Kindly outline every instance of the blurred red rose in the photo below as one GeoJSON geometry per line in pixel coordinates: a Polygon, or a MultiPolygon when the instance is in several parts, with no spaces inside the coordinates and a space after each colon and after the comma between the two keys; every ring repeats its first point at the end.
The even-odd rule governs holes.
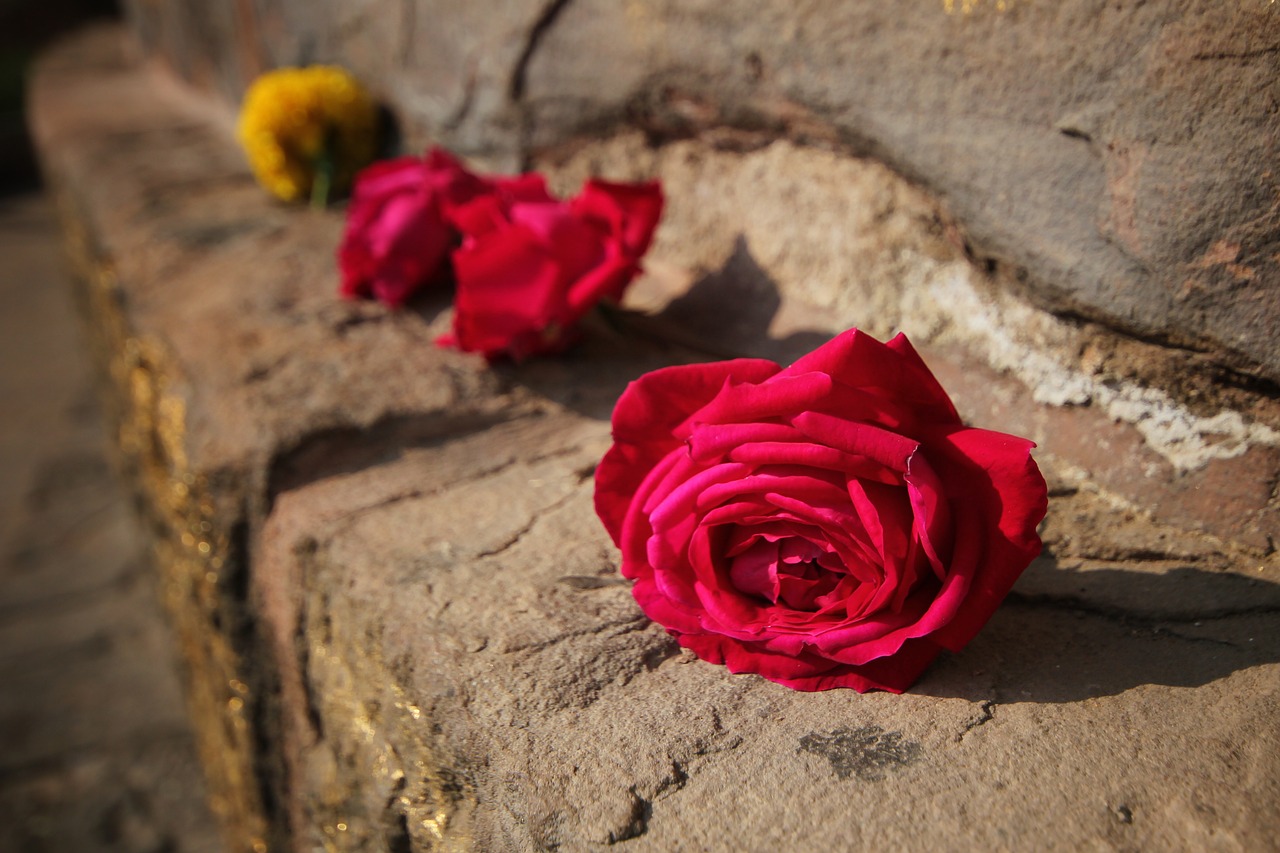
{"type": "Polygon", "coordinates": [[[473,174],[447,152],[436,147],[425,158],[405,157],[378,162],[361,171],[357,176],[349,205],[344,236],[337,255],[342,278],[340,292],[345,297],[372,297],[392,307],[402,305],[414,292],[442,274],[449,251],[457,244],[457,233],[446,221],[446,209],[492,188],[492,183],[473,174]]]}
{"type": "Polygon", "coordinates": [[[491,360],[505,356],[517,360],[536,354],[560,351],[574,340],[577,322],[602,299],[617,301],[639,270],[639,259],[648,248],[661,213],[664,200],[658,183],[624,184],[590,180],[578,196],[565,203],[550,196],[540,175],[530,174],[506,182],[499,188],[452,209],[451,220],[463,236],[462,246],[452,254],[457,287],[453,331],[440,339],[439,344],[482,354],[491,360]]]}
{"type": "Polygon", "coordinates": [[[643,611],[701,658],[806,691],[843,687],[900,692],[911,685],[941,649],[959,650],[973,638],[1041,547],[1035,528],[1046,512],[1046,487],[1025,439],[964,426],[945,392],[903,335],[885,344],[850,330],[783,370],[772,362],[749,359],[666,368],[641,377],[621,396],[613,416],[614,443],[596,473],[596,510],[622,553],[621,572],[636,581],[632,592],[643,611]]]}

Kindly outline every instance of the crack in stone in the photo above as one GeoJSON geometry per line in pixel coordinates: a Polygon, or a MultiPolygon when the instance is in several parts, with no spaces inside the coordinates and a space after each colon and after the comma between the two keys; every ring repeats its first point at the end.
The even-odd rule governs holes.
{"type": "Polygon", "coordinates": [[[575,444],[570,446],[540,453],[534,455],[527,460],[527,464],[531,466],[543,462],[563,458],[581,452],[582,448],[581,444],[575,444]]]}
{"type": "Polygon", "coordinates": [[[530,29],[524,46],[513,70],[509,87],[509,94],[512,101],[521,102],[526,92],[528,67],[541,40],[571,0],[552,0],[545,7],[530,29]]]}
{"type": "Polygon", "coordinates": [[[575,496],[575,491],[570,491],[550,504],[534,512],[527,523],[523,525],[509,537],[497,546],[478,553],[475,559],[480,559],[495,556],[504,552],[515,546],[543,517],[562,507],[575,496]]]}
{"type": "Polygon", "coordinates": [[[350,526],[350,522],[366,514],[406,500],[422,497],[425,493],[416,487],[386,496],[369,504],[357,507],[347,511],[333,520],[333,525],[343,525],[342,530],[350,526]]]}
{"type": "Polygon", "coordinates": [[[1263,57],[1280,52],[1280,44],[1255,50],[1236,52],[1204,52],[1193,54],[1191,58],[1195,60],[1244,60],[1263,57]]]}
{"type": "Polygon", "coordinates": [[[1186,624],[1261,615],[1280,615],[1280,605],[1260,605],[1236,608],[1224,608],[1196,613],[1140,614],[1119,607],[1096,604],[1075,597],[1044,594],[1033,595],[1012,591],[1006,598],[1006,603],[1018,606],[1041,607],[1091,615],[1130,626],[1151,627],[1177,637],[1184,636],[1159,627],[1163,623],[1186,624]]]}
{"type": "Polygon", "coordinates": [[[961,742],[973,731],[991,721],[994,716],[994,710],[997,703],[993,700],[982,700],[979,704],[979,709],[978,714],[966,721],[963,729],[956,737],[957,742],[961,742]]]}
{"type": "Polygon", "coordinates": [[[654,793],[651,802],[660,800],[670,796],[683,789],[689,780],[689,774],[685,769],[685,764],[672,758],[672,772],[660,782],[654,793]]]}
{"type": "Polygon", "coordinates": [[[560,15],[569,4],[570,0],[550,0],[529,30],[525,43],[512,71],[508,91],[509,99],[518,109],[517,153],[521,161],[521,167],[526,170],[532,167],[531,144],[533,133],[533,115],[525,99],[528,70],[539,44],[560,15]]]}
{"type": "Polygon", "coordinates": [[[472,62],[470,66],[463,84],[462,98],[454,109],[442,122],[442,129],[450,132],[458,130],[470,115],[475,105],[478,86],[478,74],[472,62]]]}
{"type": "Polygon", "coordinates": [[[640,614],[625,619],[613,620],[586,628],[563,633],[545,640],[508,647],[503,650],[507,655],[527,651],[537,652],[569,640],[602,634],[613,629],[621,629],[614,632],[610,637],[617,637],[646,628],[650,623],[647,617],[640,614]]]}
{"type": "Polygon", "coordinates": [[[1182,633],[1158,626],[1153,628],[1153,634],[1156,636],[1167,636],[1187,642],[1224,646],[1239,650],[1245,648],[1239,644],[1210,637],[1199,637],[1182,633]]]}
{"type": "Polygon", "coordinates": [[[325,726],[318,693],[313,681],[316,675],[313,671],[313,653],[310,641],[314,619],[324,622],[324,642],[316,645],[325,651],[325,645],[332,642],[329,597],[323,590],[311,594],[311,575],[314,571],[315,540],[309,540],[311,547],[307,552],[298,555],[301,571],[300,586],[301,594],[291,637],[297,668],[297,681],[302,694],[303,709],[308,723],[311,727],[311,736],[318,742],[325,738],[325,726]]]}
{"type": "Polygon", "coordinates": [[[635,839],[644,835],[647,831],[649,821],[652,815],[652,801],[640,795],[633,784],[629,790],[633,799],[631,811],[627,823],[616,830],[609,830],[606,843],[611,846],[618,843],[635,839]]]}
{"type": "Polygon", "coordinates": [[[462,483],[477,482],[490,478],[517,464],[520,460],[510,457],[499,462],[492,467],[478,472],[472,471],[460,476],[437,483],[430,491],[414,488],[391,494],[368,504],[348,510],[332,520],[326,541],[334,541],[347,531],[362,517],[371,512],[388,507],[400,502],[439,494],[462,483]]]}
{"type": "MultiPolygon", "coordinates": [[[[650,797],[646,797],[640,794],[635,785],[631,786],[629,790],[633,798],[633,807],[627,823],[618,830],[609,832],[607,843],[611,845],[641,837],[646,833],[653,815],[654,804],[668,799],[686,788],[691,775],[692,762],[683,761],[669,756],[671,763],[671,772],[660,780],[650,797]]],[[[694,758],[701,758],[734,748],[741,743],[741,738],[737,738],[735,742],[721,749],[709,750],[700,750],[694,753],[694,758]]]]}

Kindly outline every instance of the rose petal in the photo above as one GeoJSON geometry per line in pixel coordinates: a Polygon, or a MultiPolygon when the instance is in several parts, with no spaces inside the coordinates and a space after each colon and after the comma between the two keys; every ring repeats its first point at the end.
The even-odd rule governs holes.
{"type": "Polygon", "coordinates": [[[830,375],[833,382],[855,388],[882,389],[888,397],[901,403],[909,403],[917,415],[917,423],[960,426],[961,422],[949,397],[921,359],[904,335],[898,335],[886,345],[855,329],[842,333],[781,372],[786,376],[814,372],[830,375]]]}
{"type": "Polygon", "coordinates": [[[456,294],[453,333],[462,349],[482,353],[489,357],[509,353],[517,358],[547,349],[557,341],[543,337],[547,329],[554,325],[563,296],[563,282],[560,268],[555,258],[547,254],[535,235],[523,228],[512,227],[503,231],[497,240],[490,236],[474,240],[454,253],[453,260],[458,286],[456,294]]]}
{"type": "MultiPolygon", "coordinates": [[[[842,502],[844,491],[830,479],[818,476],[802,468],[795,468],[774,472],[762,469],[748,475],[751,467],[735,463],[724,463],[709,470],[731,470],[737,474],[716,482],[699,479],[700,494],[687,507],[704,513],[723,503],[749,495],[760,494],[768,498],[776,494],[802,500],[819,506],[842,502]]],[[[675,509],[664,508],[664,517],[675,509]]]]}
{"type": "Polygon", "coordinates": [[[702,629],[699,618],[698,604],[695,597],[693,606],[686,606],[675,599],[661,593],[651,576],[643,575],[637,578],[632,590],[633,595],[638,605],[648,618],[662,625],[670,631],[693,632],[701,633],[702,629]]]}
{"type": "Polygon", "coordinates": [[[853,507],[863,528],[878,551],[880,572],[876,593],[857,616],[864,617],[877,612],[891,601],[900,584],[907,582],[906,573],[903,566],[909,551],[911,524],[911,512],[903,490],[868,481],[851,480],[848,485],[853,507]]]}
{"type": "Polygon", "coordinates": [[[655,370],[630,383],[615,406],[612,422],[613,439],[633,443],[657,441],[661,443],[682,442],[690,434],[679,426],[694,413],[700,410],[728,385],[760,383],[780,370],[775,363],[760,359],[738,359],[716,363],[681,365],[655,370]]]}
{"type": "Polygon", "coordinates": [[[957,554],[952,557],[952,569],[972,559],[973,580],[965,600],[952,621],[935,635],[935,641],[947,649],[958,650],[970,641],[1002,601],[1027,565],[1040,553],[1041,542],[1036,529],[1047,510],[1047,486],[1029,451],[1036,445],[1025,439],[980,429],[962,429],[930,441],[930,457],[953,503],[957,554]],[[962,546],[978,553],[960,555],[962,546]]]}
{"type": "Polygon", "coordinates": [[[688,442],[693,459],[703,463],[719,461],[744,444],[761,442],[776,443],[791,441],[806,441],[807,437],[789,425],[770,423],[743,423],[715,424],[700,423],[690,426],[688,442]]]}
{"type": "Polygon", "coordinates": [[[936,575],[941,579],[944,575],[951,556],[950,544],[954,536],[950,507],[944,494],[943,485],[924,454],[917,452],[908,457],[907,471],[904,477],[913,513],[913,529],[936,575]]]}
{"type": "Polygon", "coordinates": [[[745,551],[733,558],[730,569],[730,577],[735,588],[747,594],[759,596],[773,602],[778,599],[779,583],[777,570],[778,562],[778,546],[776,542],[761,540],[745,551]]]}
{"type": "Polygon", "coordinates": [[[780,379],[776,376],[757,384],[727,384],[715,398],[691,415],[689,421],[682,429],[690,429],[696,423],[707,424],[750,423],[787,415],[810,407],[830,390],[831,378],[821,374],[804,374],[780,379]]]}
{"type": "Polygon", "coordinates": [[[605,252],[596,265],[582,274],[572,283],[566,298],[566,311],[576,320],[584,316],[603,300],[619,301],[626,286],[632,281],[639,269],[636,261],[621,256],[607,246],[605,252]]]}
{"type": "Polygon", "coordinates": [[[645,510],[655,531],[673,528],[693,517],[693,510],[698,504],[706,501],[716,488],[727,488],[729,497],[741,490],[743,482],[751,478],[751,468],[735,463],[725,463],[691,473],[686,481],[675,484],[671,490],[660,494],[656,493],[647,503],[645,510]]]}
{"type": "Polygon", "coordinates": [[[599,221],[608,232],[619,235],[624,252],[632,258],[638,258],[647,251],[662,213],[664,201],[660,184],[656,182],[625,184],[592,179],[585,184],[580,194],[569,203],[573,212],[587,219],[599,221]]]}
{"type": "Polygon", "coordinates": [[[901,474],[906,472],[907,461],[919,446],[919,442],[870,424],[848,421],[841,418],[810,411],[806,411],[792,418],[791,423],[809,437],[819,442],[836,448],[851,455],[865,457],[888,469],[901,474]]]}

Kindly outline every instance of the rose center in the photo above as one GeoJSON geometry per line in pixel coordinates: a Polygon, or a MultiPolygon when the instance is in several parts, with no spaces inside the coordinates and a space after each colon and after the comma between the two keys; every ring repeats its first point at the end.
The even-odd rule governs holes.
{"type": "MultiPolygon", "coordinates": [[[[789,537],[775,541],[761,538],[731,559],[729,573],[734,586],[740,591],[795,610],[816,611],[831,603],[828,599],[848,576],[837,556],[806,540],[789,537]]],[[[847,595],[847,591],[840,591],[840,597],[847,595]]]]}

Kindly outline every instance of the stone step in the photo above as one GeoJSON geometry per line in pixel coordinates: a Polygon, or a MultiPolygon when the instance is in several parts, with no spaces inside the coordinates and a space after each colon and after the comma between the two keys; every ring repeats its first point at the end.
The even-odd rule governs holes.
{"type": "Polygon", "coordinates": [[[972,264],[936,201],[877,163],[784,144],[733,155],[695,141],[644,149],[625,131],[539,162],[568,186],[587,170],[663,176],[671,206],[646,276],[636,287],[620,331],[594,327],[571,356],[497,368],[431,344],[448,325],[448,293],[427,295],[402,312],[338,300],[334,260],[342,214],[281,207],[255,186],[232,140],[230,113],[137,59],[126,35],[112,28],[89,32],[45,57],[32,85],[36,140],[80,267],[97,357],[115,401],[115,435],[153,522],[158,567],[187,660],[206,768],[234,850],[588,850],[623,842],[644,850],[1017,849],[1266,847],[1279,829],[1273,806],[1280,775],[1274,707],[1280,684],[1280,563],[1275,554],[1276,399],[1221,383],[1198,404],[1169,379],[1197,366],[1177,354],[1038,311],[1018,299],[1015,284],[972,264]],[[970,648],[936,663],[909,694],[801,693],[693,660],[639,613],[616,569],[617,555],[591,509],[592,470],[609,443],[608,412],[628,381],[657,366],[722,353],[791,358],[837,332],[892,293],[900,325],[930,327],[924,355],[972,423],[1026,433],[1039,440],[1053,498],[1043,532],[1048,547],[970,648]],[[858,216],[857,204],[879,197],[885,208],[863,244],[849,248],[839,235],[792,244],[796,265],[768,238],[858,216]],[[839,265],[865,260],[883,280],[841,303],[839,265]],[[823,202],[823,177],[835,170],[849,193],[823,202]],[[758,204],[734,194],[750,176],[758,204]]]}

